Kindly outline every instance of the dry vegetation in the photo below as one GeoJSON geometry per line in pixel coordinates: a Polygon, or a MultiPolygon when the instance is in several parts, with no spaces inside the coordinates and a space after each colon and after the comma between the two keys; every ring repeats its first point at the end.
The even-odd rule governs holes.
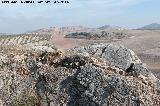
{"type": "Polygon", "coordinates": [[[52,35],[47,34],[49,35],[45,34],[21,34],[17,35],[1,35],[0,38],[0,45],[23,45],[33,43],[41,43],[47,41],[49,41],[51,36],[52,35]]]}

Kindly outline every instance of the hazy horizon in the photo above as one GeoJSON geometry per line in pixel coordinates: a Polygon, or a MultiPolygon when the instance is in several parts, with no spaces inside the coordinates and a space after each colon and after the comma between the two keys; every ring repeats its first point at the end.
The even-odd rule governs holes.
{"type": "Polygon", "coordinates": [[[21,3],[13,4],[4,4],[0,3],[0,33],[19,33],[23,32],[30,31],[42,28],[50,27],[75,26],[95,27],[99,27],[105,25],[109,25],[118,26],[126,28],[137,28],[148,24],[155,23],[160,23],[160,14],[158,14],[160,9],[159,5],[160,1],[158,0],[104,0],[67,0],[71,3],[67,4],[57,4],[51,3],[47,4],[41,3],[43,4],[19,4],[21,3]]]}

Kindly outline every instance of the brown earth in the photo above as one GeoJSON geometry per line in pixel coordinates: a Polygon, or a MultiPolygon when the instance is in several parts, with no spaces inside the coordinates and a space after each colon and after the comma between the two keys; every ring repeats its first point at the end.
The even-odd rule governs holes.
{"type": "Polygon", "coordinates": [[[72,48],[76,46],[77,46],[78,42],[77,44],[77,40],[70,38],[64,38],[62,34],[60,33],[62,32],[56,31],[52,34],[52,36],[51,41],[54,42],[55,46],[61,49],[67,49],[72,48]]]}

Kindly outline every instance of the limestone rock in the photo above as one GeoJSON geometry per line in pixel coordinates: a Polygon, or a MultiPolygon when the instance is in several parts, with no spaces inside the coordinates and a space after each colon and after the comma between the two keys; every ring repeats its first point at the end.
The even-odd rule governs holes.
{"type": "Polygon", "coordinates": [[[147,72],[149,72],[144,66],[139,64],[140,60],[135,56],[130,56],[129,50],[121,47],[121,49],[112,47],[109,47],[112,45],[104,46],[111,48],[103,50],[104,47],[101,45],[94,45],[98,48],[89,50],[89,56],[79,55],[80,54],[75,55],[64,53],[60,51],[51,52],[43,51],[29,51],[29,50],[21,52],[17,52],[16,49],[8,50],[11,52],[2,52],[0,65],[1,63],[0,72],[0,104],[3,106],[160,106],[160,97],[159,90],[157,87],[157,83],[153,79],[148,77],[149,75],[153,77],[155,76],[147,72]],[[120,58],[116,61],[120,61],[120,59],[124,59],[122,64],[120,65],[116,62],[119,66],[115,67],[109,63],[113,61],[118,57],[118,53],[115,59],[114,56],[107,54],[110,53],[105,50],[109,50],[113,52],[113,54],[116,49],[118,51],[120,58]],[[128,65],[127,59],[129,59],[131,64],[138,60],[131,68],[128,65]],[[105,56],[106,55],[110,56],[111,60],[106,60],[110,58],[106,58],[104,60],[101,56],[105,56]],[[128,54],[128,56],[123,56],[123,58],[120,56],[128,54]],[[6,62],[4,65],[3,58],[6,62]],[[94,55],[90,55],[91,52],[94,55]]]}
{"type": "Polygon", "coordinates": [[[99,57],[106,61],[107,62],[112,66],[114,66],[126,71],[129,74],[133,76],[137,76],[141,74],[152,79],[155,83],[158,79],[149,71],[151,70],[148,70],[146,64],[145,66],[133,51],[129,49],[124,47],[125,46],[121,46],[110,44],[106,44],[102,43],[98,44],[95,43],[95,44],[88,45],[80,47],[77,47],[70,50],[68,51],[71,51],[77,54],[87,55],[99,57]]]}
{"type": "Polygon", "coordinates": [[[103,59],[108,61],[112,66],[116,66],[125,70],[129,68],[131,65],[131,63],[141,63],[140,59],[134,54],[134,52],[129,49],[126,48],[122,46],[116,46],[112,44],[91,44],[93,45],[88,45],[83,47],[79,47],[71,49],[71,51],[75,52],[76,53],[82,53],[80,54],[89,53],[91,55],[93,55],[103,58],[103,59]]]}

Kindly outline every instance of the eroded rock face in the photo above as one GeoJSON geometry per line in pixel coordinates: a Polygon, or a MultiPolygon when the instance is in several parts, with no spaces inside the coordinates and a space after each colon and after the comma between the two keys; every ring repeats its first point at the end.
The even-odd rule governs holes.
{"type": "MultiPolygon", "coordinates": [[[[130,66],[125,69],[122,67],[117,67],[110,65],[110,61],[107,61],[107,58],[104,59],[100,57],[105,53],[109,53],[106,50],[112,50],[106,48],[105,51],[102,45],[102,51],[99,49],[90,49],[94,51],[100,51],[97,53],[97,57],[89,54],[89,56],[79,55],[73,55],[60,52],[43,52],[45,51],[37,52],[30,51],[19,53],[21,52],[13,52],[6,54],[1,55],[0,60],[0,102],[1,106],[63,106],[126,106],[160,106],[160,98],[156,82],[148,76],[148,70],[143,68],[138,62],[130,68],[130,66]]],[[[130,61],[134,61],[133,58],[128,56],[126,59],[125,55],[122,61],[127,61],[127,58],[131,58],[130,61]]],[[[124,51],[123,47],[118,52],[120,57],[124,51]]],[[[101,47],[101,45],[97,45],[97,47],[101,47]]],[[[123,62],[124,64],[128,62],[123,62]]],[[[141,60],[135,59],[139,61],[141,60]]]]}
{"type": "Polygon", "coordinates": [[[107,62],[112,66],[114,66],[126,71],[126,72],[132,76],[139,76],[141,74],[145,76],[151,78],[155,83],[158,79],[154,77],[154,75],[148,70],[146,65],[143,63],[141,61],[133,51],[129,49],[122,46],[119,46],[111,44],[106,44],[103,43],[99,44],[94,44],[81,47],[77,47],[70,50],[68,51],[71,51],[77,54],[80,54],[90,56],[95,56],[100,58],[107,62]]]}
{"type": "Polygon", "coordinates": [[[93,45],[82,46],[84,47],[79,47],[71,49],[71,51],[75,52],[76,53],[83,54],[94,55],[102,58],[108,62],[113,66],[116,66],[124,70],[126,70],[130,67],[132,63],[141,63],[140,59],[134,54],[134,52],[129,49],[126,48],[122,46],[116,46],[112,44],[91,44],[93,45]]]}
{"type": "Polygon", "coordinates": [[[120,73],[121,70],[115,69],[108,66],[104,67],[95,65],[94,63],[90,64],[86,64],[86,65],[81,67],[74,75],[68,78],[68,82],[73,82],[66,85],[62,88],[69,94],[70,98],[68,104],[70,106],[87,106],[85,105],[94,106],[138,106],[142,105],[146,106],[159,105],[158,100],[159,96],[154,92],[156,92],[152,86],[154,86],[153,82],[143,76],[138,77],[134,77],[122,75],[120,73]]]}

